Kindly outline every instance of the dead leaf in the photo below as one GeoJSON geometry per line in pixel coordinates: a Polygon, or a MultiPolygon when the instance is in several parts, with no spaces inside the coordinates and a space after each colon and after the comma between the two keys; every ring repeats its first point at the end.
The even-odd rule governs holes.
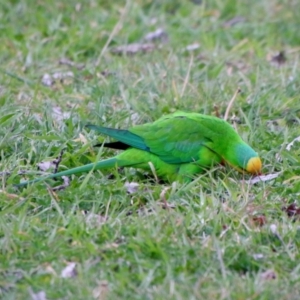
{"type": "Polygon", "coordinates": [[[133,55],[139,53],[144,53],[153,51],[156,47],[155,44],[151,43],[131,43],[133,44],[124,45],[112,48],[111,51],[113,54],[124,55],[133,55]]]}
{"type": "Polygon", "coordinates": [[[85,217],[86,222],[89,226],[96,227],[97,227],[103,224],[107,221],[108,218],[106,216],[98,215],[100,214],[90,213],[86,211],[81,211],[81,212],[85,217]]]}
{"type": "Polygon", "coordinates": [[[200,44],[198,43],[194,43],[192,44],[191,44],[187,46],[186,47],[187,52],[188,51],[192,51],[196,50],[200,48],[200,44]]]}
{"type": "Polygon", "coordinates": [[[275,224],[271,224],[270,227],[270,231],[275,235],[277,235],[278,234],[277,229],[277,225],[275,224]]]}
{"type": "Polygon", "coordinates": [[[260,274],[261,279],[266,281],[273,280],[277,278],[275,271],[271,269],[268,270],[260,274]]]}
{"type": "Polygon", "coordinates": [[[299,136],[296,138],[286,146],[286,150],[289,151],[290,151],[293,146],[295,142],[300,142],[300,136],[299,136]]]}
{"type": "Polygon", "coordinates": [[[56,72],[52,74],[52,78],[54,78],[56,80],[60,80],[71,77],[72,78],[74,77],[74,73],[70,71],[66,71],[68,72],[56,72]]]}
{"type": "Polygon", "coordinates": [[[67,176],[63,176],[61,177],[63,180],[63,184],[62,184],[58,186],[53,187],[52,190],[53,191],[60,191],[66,189],[69,185],[70,187],[70,182],[71,182],[70,178],[67,176]]]}
{"type": "Polygon", "coordinates": [[[66,71],[68,72],[57,72],[50,75],[49,73],[45,73],[42,78],[41,80],[42,84],[49,87],[54,85],[55,81],[63,80],[68,78],[72,78],[74,77],[74,73],[70,71],[66,71]]]}
{"type": "Polygon", "coordinates": [[[138,190],[139,184],[135,182],[125,182],[124,186],[129,194],[133,194],[134,193],[138,190]]]}
{"type": "Polygon", "coordinates": [[[55,107],[52,107],[52,117],[55,121],[60,122],[66,119],[69,119],[71,115],[71,113],[69,112],[63,112],[61,108],[62,107],[57,106],[53,106],[55,107]]]}
{"type": "Polygon", "coordinates": [[[76,264],[75,262],[71,262],[62,270],[61,275],[62,278],[73,278],[77,276],[76,264]]]}
{"type": "MultiPolygon", "coordinates": [[[[0,172],[0,177],[5,176],[5,177],[9,177],[11,174],[11,172],[7,171],[2,171],[4,172],[0,172]]],[[[25,173],[23,171],[22,174],[20,172],[20,176],[21,175],[25,173]]]]}
{"type": "Polygon", "coordinates": [[[40,291],[36,293],[33,292],[32,288],[29,288],[29,293],[32,300],[46,300],[46,295],[45,291],[40,291]]]}
{"type": "Polygon", "coordinates": [[[44,85],[49,87],[53,85],[54,83],[54,81],[50,74],[46,73],[43,76],[41,82],[42,80],[42,84],[44,84],[44,85]]]}
{"type": "Polygon", "coordinates": [[[266,224],[267,221],[265,216],[263,215],[256,215],[258,216],[253,216],[252,219],[255,224],[261,227],[266,224]]]}
{"type": "Polygon", "coordinates": [[[168,42],[168,36],[166,32],[161,28],[158,28],[158,29],[145,35],[144,40],[148,42],[157,41],[159,40],[165,43],[168,42]]]}
{"type": "Polygon", "coordinates": [[[107,294],[109,290],[108,283],[106,280],[102,280],[98,282],[98,286],[93,290],[93,297],[98,300],[103,300],[107,299],[107,294]]]}
{"type": "Polygon", "coordinates": [[[66,65],[77,68],[79,70],[83,69],[86,66],[83,64],[76,63],[66,58],[62,58],[59,60],[59,64],[66,65]]]}
{"type": "Polygon", "coordinates": [[[289,217],[300,216],[300,208],[298,207],[297,207],[296,203],[293,203],[286,207],[283,207],[282,210],[286,212],[289,217]]]}
{"type": "Polygon", "coordinates": [[[246,183],[251,184],[255,184],[259,182],[263,182],[272,180],[278,177],[281,173],[282,172],[277,172],[279,173],[269,174],[265,175],[257,176],[254,177],[249,180],[245,180],[246,183]]]}
{"type": "Polygon", "coordinates": [[[267,59],[270,63],[272,65],[276,67],[280,67],[286,63],[287,59],[285,55],[284,51],[279,51],[278,53],[274,54],[269,54],[267,55],[267,59]]]}
{"type": "Polygon", "coordinates": [[[55,165],[54,165],[53,161],[44,161],[46,162],[41,162],[37,164],[37,166],[39,170],[44,172],[50,169],[51,167],[55,167],[55,165]]]}
{"type": "Polygon", "coordinates": [[[61,162],[64,150],[61,150],[61,151],[58,157],[51,161],[42,162],[37,164],[39,170],[44,171],[44,172],[53,167],[55,168],[54,171],[54,173],[57,173],[58,168],[60,163],[61,162]]]}
{"type": "Polygon", "coordinates": [[[264,255],[261,253],[255,253],[254,255],[253,253],[253,258],[256,260],[260,260],[264,258],[264,255]]]}

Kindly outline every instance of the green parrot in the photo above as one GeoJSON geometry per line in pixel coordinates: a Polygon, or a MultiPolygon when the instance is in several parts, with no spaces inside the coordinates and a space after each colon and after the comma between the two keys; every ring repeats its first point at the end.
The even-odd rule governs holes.
{"type": "Polygon", "coordinates": [[[154,168],[156,174],[159,177],[170,182],[176,181],[187,182],[191,181],[195,175],[204,171],[214,165],[226,162],[239,171],[257,175],[261,174],[262,163],[258,155],[249,145],[245,143],[229,123],[219,118],[196,113],[177,112],[172,114],[164,116],[152,123],[134,126],[126,130],[115,129],[93,125],[88,125],[85,127],[114,138],[116,142],[104,143],[103,146],[125,151],[111,158],[53,174],[30,181],[21,183],[17,186],[23,186],[48,179],[101,169],[116,167],[131,167],[143,169],[149,171],[154,168]]]}

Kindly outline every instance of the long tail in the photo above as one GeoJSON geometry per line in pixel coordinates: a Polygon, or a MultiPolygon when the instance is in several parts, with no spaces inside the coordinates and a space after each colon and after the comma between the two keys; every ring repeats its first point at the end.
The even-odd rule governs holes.
{"type": "MultiPolygon", "coordinates": [[[[79,173],[88,172],[92,170],[96,170],[114,167],[117,165],[118,159],[114,157],[109,159],[108,159],[94,163],[89,164],[79,167],[78,167],[68,170],[56,173],[29,181],[23,182],[14,186],[19,187],[21,187],[29,185],[35,183],[44,181],[48,179],[57,178],[59,177],[71,175],[79,173]]],[[[122,164],[118,166],[123,166],[123,164],[122,164]]]]}

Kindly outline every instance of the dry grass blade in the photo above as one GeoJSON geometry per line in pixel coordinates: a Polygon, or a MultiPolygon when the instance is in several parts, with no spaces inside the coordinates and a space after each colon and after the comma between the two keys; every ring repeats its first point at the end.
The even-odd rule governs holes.
{"type": "Polygon", "coordinates": [[[183,96],[189,80],[191,68],[192,68],[194,58],[192,54],[190,60],[188,67],[187,74],[186,74],[184,82],[180,96],[181,97],[183,96]]]}
{"type": "Polygon", "coordinates": [[[227,121],[231,108],[233,104],[236,99],[238,94],[241,92],[240,88],[238,88],[235,92],[233,96],[228,104],[228,105],[225,112],[224,119],[226,121],[227,121]]]}
{"type": "Polygon", "coordinates": [[[137,192],[139,185],[137,182],[125,182],[124,186],[129,194],[133,194],[133,193],[137,192]]]}
{"type": "Polygon", "coordinates": [[[165,187],[160,194],[160,200],[163,204],[163,208],[167,209],[172,208],[173,208],[172,206],[168,205],[166,198],[166,192],[171,188],[169,187],[165,187]]]}
{"type": "Polygon", "coordinates": [[[98,66],[100,63],[103,56],[106,51],[112,40],[122,28],[123,24],[123,23],[125,20],[129,9],[130,1],[126,1],[126,3],[123,9],[122,10],[119,20],[116,24],[111,32],[111,33],[101,51],[101,52],[96,61],[95,66],[98,66]]]}
{"type": "Polygon", "coordinates": [[[293,146],[295,142],[300,142],[300,136],[299,136],[293,140],[292,139],[292,143],[291,141],[286,147],[286,150],[289,151],[290,151],[293,146]]]}

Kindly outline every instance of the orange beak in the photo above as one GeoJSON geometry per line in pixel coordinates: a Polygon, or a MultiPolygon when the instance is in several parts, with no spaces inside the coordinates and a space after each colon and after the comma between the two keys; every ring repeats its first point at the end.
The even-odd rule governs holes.
{"type": "Polygon", "coordinates": [[[248,162],[246,167],[246,171],[254,175],[261,175],[262,163],[260,158],[258,157],[252,157],[248,162]]]}

